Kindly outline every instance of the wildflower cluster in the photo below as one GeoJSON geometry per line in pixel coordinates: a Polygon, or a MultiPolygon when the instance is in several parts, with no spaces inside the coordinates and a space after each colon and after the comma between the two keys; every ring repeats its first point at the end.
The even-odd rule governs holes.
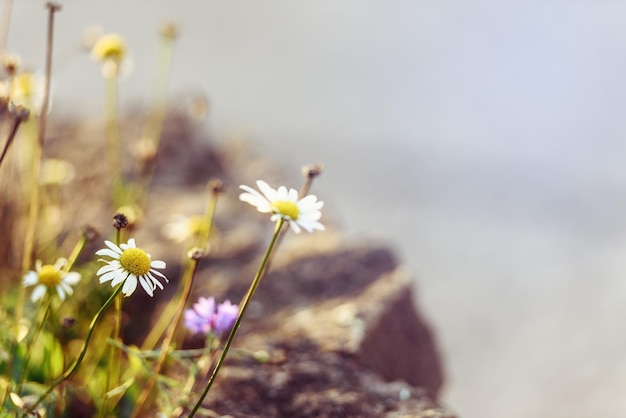
{"type": "MultiPolygon", "coordinates": [[[[165,248],[145,239],[155,254],[164,254],[169,263],[154,258],[133,237],[136,230],[143,241],[144,224],[165,114],[165,90],[154,95],[139,142],[145,145],[144,152],[123,154],[134,147],[121,140],[117,102],[117,81],[130,67],[130,47],[119,34],[98,34],[90,44],[91,58],[100,64],[105,84],[104,144],[92,144],[103,154],[107,177],[95,174],[87,185],[75,186],[77,174],[89,171],[92,160],[85,159],[76,164],[64,160],[44,158],[44,150],[52,74],[52,24],[60,6],[47,2],[49,29],[44,74],[23,70],[19,57],[7,54],[0,56],[0,123],[6,123],[1,132],[9,132],[0,155],[0,200],[17,213],[6,220],[3,205],[0,220],[11,230],[4,235],[11,244],[0,243],[0,265],[4,286],[0,286],[1,310],[5,328],[0,327],[0,416],[77,416],[83,413],[72,409],[76,403],[95,410],[96,416],[174,416],[183,409],[192,418],[199,410],[224,361],[247,310],[287,224],[295,233],[325,230],[320,220],[324,203],[308,193],[309,181],[300,192],[282,185],[275,189],[260,179],[256,183],[258,190],[242,184],[239,200],[253,205],[259,212],[271,214],[270,221],[275,223],[274,231],[249,288],[237,305],[228,300],[217,304],[215,297],[202,297],[190,304],[199,264],[212,249],[213,229],[218,198],[226,189],[217,178],[209,182],[210,193],[204,214],[191,216],[161,228],[163,235],[177,242],[165,248]],[[110,189],[100,202],[85,202],[114,212],[113,230],[97,241],[104,243],[99,250],[92,247],[98,235],[92,227],[83,228],[73,248],[71,240],[77,228],[73,216],[63,211],[62,196],[71,195],[71,204],[78,205],[92,186],[95,190],[110,189]],[[206,335],[202,349],[184,350],[186,337],[196,334],[206,335]],[[134,295],[139,286],[152,300],[134,295]],[[164,373],[164,369],[183,380],[182,384],[164,373]],[[172,262],[185,253],[190,254],[181,263],[172,262]],[[144,331],[148,334],[142,342],[135,342],[144,331]],[[124,338],[133,333],[133,346],[124,338]],[[13,260],[15,252],[21,254],[21,260],[13,260]]],[[[179,32],[177,25],[167,24],[159,32],[166,59],[179,32]]],[[[157,90],[167,85],[167,79],[159,79],[157,90]]],[[[55,145],[66,151],[75,145],[55,145]]]]}

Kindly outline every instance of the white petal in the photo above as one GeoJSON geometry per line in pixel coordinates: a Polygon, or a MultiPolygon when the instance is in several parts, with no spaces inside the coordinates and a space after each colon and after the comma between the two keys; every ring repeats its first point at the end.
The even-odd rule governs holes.
{"type": "Polygon", "coordinates": [[[54,265],[55,269],[59,271],[67,264],[68,260],[64,258],[58,258],[54,265]]]}
{"type": "Polygon", "coordinates": [[[272,199],[269,200],[273,201],[278,200],[282,201],[286,201],[289,200],[289,196],[287,188],[284,186],[280,186],[277,191],[276,197],[272,199]]]}
{"type": "Polygon", "coordinates": [[[152,275],[150,271],[146,276],[150,278],[151,279],[153,283],[155,288],[158,287],[162,290],[164,289],[163,285],[153,276],[152,275]]]}
{"type": "Polygon", "coordinates": [[[127,244],[129,248],[136,248],[135,240],[136,239],[132,238],[128,240],[127,244]]]}
{"type": "Polygon", "coordinates": [[[152,288],[145,277],[141,276],[139,277],[139,281],[141,285],[148,295],[152,297],[154,293],[152,288]]]}
{"type": "Polygon", "coordinates": [[[239,196],[240,200],[248,203],[256,207],[259,212],[263,213],[267,213],[271,211],[270,202],[264,197],[259,194],[244,193],[239,196]]]}
{"type": "Polygon", "coordinates": [[[135,281],[136,280],[135,276],[126,271],[120,271],[113,279],[110,286],[115,287],[121,283],[125,280],[129,279],[131,277],[135,277],[135,281]]]}
{"type": "Polygon", "coordinates": [[[291,228],[295,233],[299,234],[301,231],[300,227],[299,226],[295,221],[290,221],[292,222],[289,222],[291,228]]]}
{"type": "Polygon", "coordinates": [[[136,290],[137,284],[137,280],[136,276],[132,275],[130,275],[123,284],[122,291],[126,297],[130,296],[136,290]]]}
{"type": "Polygon", "coordinates": [[[56,288],[57,293],[62,302],[63,301],[65,300],[65,293],[63,288],[59,285],[57,285],[56,288]]]}
{"type": "Polygon", "coordinates": [[[169,283],[169,281],[165,275],[158,271],[153,269],[151,269],[149,273],[154,274],[162,278],[168,283],[169,283]]]}
{"type": "Polygon", "coordinates": [[[35,271],[30,271],[24,276],[23,281],[23,285],[26,287],[34,285],[38,283],[38,275],[35,271]]]}
{"type": "Polygon", "coordinates": [[[123,276],[123,271],[117,270],[113,271],[111,271],[104,274],[100,276],[99,280],[100,284],[114,279],[119,276],[123,276]]]}
{"type": "Polygon", "coordinates": [[[150,266],[152,268],[157,268],[162,269],[166,268],[166,264],[164,261],[158,260],[152,260],[150,266]]]}
{"type": "Polygon", "coordinates": [[[121,255],[112,250],[108,249],[101,249],[96,252],[96,255],[103,256],[107,256],[117,260],[119,260],[120,256],[121,255]]]}
{"type": "Polygon", "coordinates": [[[73,294],[73,290],[71,286],[66,283],[62,282],[60,282],[58,286],[57,284],[57,292],[60,287],[61,287],[67,295],[71,295],[73,294]]]}
{"type": "Polygon", "coordinates": [[[41,299],[45,295],[47,288],[46,286],[42,284],[43,285],[36,286],[33,291],[31,297],[32,302],[36,302],[41,299]]]}
{"type": "Polygon", "coordinates": [[[42,262],[41,260],[37,260],[35,264],[36,268],[36,271],[39,272],[41,271],[42,266],[42,262]]]}
{"type": "Polygon", "coordinates": [[[277,191],[271,187],[265,182],[259,179],[256,183],[259,189],[267,199],[267,200],[272,201],[277,200],[277,191]]]}
{"type": "Polygon", "coordinates": [[[78,283],[81,279],[81,274],[80,274],[76,272],[70,272],[63,278],[63,282],[69,285],[74,285],[78,283]]]}
{"type": "Polygon", "coordinates": [[[298,195],[299,195],[298,191],[292,188],[290,188],[288,196],[290,201],[295,202],[299,201],[298,200],[298,195]]]}
{"type": "Polygon", "coordinates": [[[96,275],[100,275],[105,273],[119,269],[121,266],[118,261],[114,261],[112,262],[107,262],[107,264],[103,266],[97,271],[96,275]]]}
{"type": "Polygon", "coordinates": [[[117,253],[121,255],[122,251],[119,246],[118,246],[112,242],[111,241],[105,240],[105,245],[117,253]]]}

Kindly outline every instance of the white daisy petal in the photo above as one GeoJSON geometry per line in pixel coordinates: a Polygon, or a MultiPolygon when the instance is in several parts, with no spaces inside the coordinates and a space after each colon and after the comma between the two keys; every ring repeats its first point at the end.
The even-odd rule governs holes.
{"type": "Polygon", "coordinates": [[[23,279],[23,283],[25,287],[26,287],[34,285],[38,283],[38,275],[37,273],[33,271],[29,271],[24,277],[23,279]]]}
{"type": "Polygon", "coordinates": [[[149,296],[153,297],[154,294],[153,289],[150,285],[145,277],[139,277],[139,281],[141,285],[146,292],[149,296]]]}
{"type": "Polygon", "coordinates": [[[103,274],[99,277],[99,281],[100,283],[104,283],[108,281],[110,281],[121,275],[121,272],[118,270],[113,270],[115,271],[110,271],[104,274],[103,274]]]}
{"type": "Polygon", "coordinates": [[[78,283],[81,279],[81,274],[74,272],[69,272],[63,279],[63,283],[65,283],[69,285],[74,285],[78,283]]]}
{"type": "Polygon", "coordinates": [[[168,283],[169,283],[169,281],[165,275],[160,272],[156,270],[151,269],[149,273],[154,274],[162,278],[168,283]]]}
{"type": "Polygon", "coordinates": [[[115,259],[119,259],[120,254],[119,254],[112,250],[108,249],[100,249],[102,250],[98,250],[95,254],[101,256],[107,256],[115,259]]]}
{"type": "Polygon", "coordinates": [[[158,287],[162,290],[164,289],[163,285],[153,276],[152,275],[151,273],[155,273],[155,271],[148,272],[146,276],[153,282],[155,288],[158,287]]]}
{"type": "Polygon", "coordinates": [[[128,272],[124,270],[119,270],[115,276],[113,278],[111,282],[111,287],[115,287],[119,284],[128,279],[133,275],[128,272]]]}
{"type": "Polygon", "coordinates": [[[134,275],[130,275],[124,282],[122,289],[122,291],[126,297],[130,296],[136,290],[137,284],[137,279],[134,275]]]}
{"type": "Polygon", "coordinates": [[[121,255],[122,251],[121,248],[111,241],[105,240],[105,245],[115,252],[121,255]]]}
{"type": "Polygon", "coordinates": [[[153,268],[157,268],[162,269],[166,268],[166,264],[164,261],[158,260],[153,260],[150,265],[152,269],[153,268]]]}
{"type": "Polygon", "coordinates": [[[57,285],[56,288],[57,293],[62,302],[63,301],[65,300],[65,294],[64,290],[61,285],[57,285]]]}
{"type": "Polygon", "coordinates": [[[32,302],[36,302],[41,299],[42,299],[46,292],[47,288],[45,285],[41,284],[41,285],[36,286],[33,291],[31,296],[31,300],[32,302]]]}
{"type": "Polygon", "coordinates": [[[100,275],[117,269],[120,268],[119,262],[107,262],[109,263],[103,266],[97,271],[96,275],[100,275]]]}

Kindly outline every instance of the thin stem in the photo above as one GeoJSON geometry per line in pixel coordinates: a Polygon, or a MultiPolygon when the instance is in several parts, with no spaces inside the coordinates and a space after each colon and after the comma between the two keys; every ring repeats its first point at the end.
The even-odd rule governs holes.
{"type": "Polygon", "coordinates": [[[213,370],[213,372],[207,384],[200,397],[189,414],[189,418],[193,417],[198,410],[214,382],[217,375],[224,361],[245,313],[252,298],[263,276],[271,254],[285,222],[284,218],[280,218],[276,224],[272,238],[262,260],[259,268],[255,276],[247,293],[241,303],[239,314],[231,330],[221,355],[218,360],[213,370]]]}
{"type": "MultiPolygon", "coordinates": [[[[206,249],[211,232],[213,227],[218,197],[219,194],[222,190],[219,180],[210,181],[209,187],[211,188],[211,198],[207,200],[204,217],[204,221],[200,234],[196,243],[199,248],[203,250],[206,249]]],[[[164,312],[154,325],[141,346],[142,350],[149,350],[155,347],[160,337],[165,333],[170,322],[169,318],[175,315],[176,309],[174,304],[175,298],[166,307],[164,312]]],[[[190,280],[190,269],[186,268],[180,282],[179,290],[177,297],[183,293],[182,287],[190,280]]]]}
{"type": "Polygon", "coordinates": [[[125,200],[124,191],[121,156],[121,147],[118,116],[118,73],[119,69],[116,69],[115,74],[106,78],[105,112],[107,133],[106,135],[108,163],[112,171],[111,196],[113,204],[118,207],[124,204],[123,200],[125,200]]]}
{"type": "Polygon", "coordinates": [[[43,304],[41,318],[38,322],[37,327],[29,344],[28,345],[28,350],[24,360],[23,368],[20,375],[18,387],[18,392],[19,394],[19,389],[23,384],[27,374],[28,367],[32,353],[32,349],[34,346],[43,327],[50,310],[52,299],[48,293],[46,300],[45,309],[43,304]]]}
{"type": "MultiPolygon", "coordinates": [[[[32,262],[36,248],[36,235],[39,213],[39,207],[40,193],[39,180],[41,169],[46,121],[49,104],[50,84],[52,61],[52,52],[54,28],[54,15],[61,7],[48,2],[45,6],[49,9],[48,22],[45,77],[44,96],[40,119],[38,133],[38,146],[36,147],[33,165],[31,197],[30,204],[28,227],[26,232],[25,239],[22,263],[22,272],[26,273],[32,262]]],[[[25,293],[23,285],[21,286],[16,311],[16,316],[18,323],[21,318],[25,293]]]]}
{"type": "Polygon", "coordinates": [[[139,182],[143,183],[137,199],[138,203],[141,207],[145,206],[154,175],[156,164],[156,156],[158,152],[167,106],[167,90],[172,64],[176,37],[166,34],[162,34],[157,62],[153,91],[153,97],[151,103],[151,108],[145,125],[143,129],[142,141],[149,141],[149,146],[153,148],[154,155],[148,156],[147,161],[142,162],[142,167],[138,167],[139,175],[145,174],[147,176],[139,182]]]}
{"type": "Polygon", "coordinates": [[[13,125],[8,137],[1,155],[0,156],[0,165],[1,165],[10,147],[14,140],[19,127],[23,121],[22,117],[18,117],[14,119],[14,121],[13,125]]]}
{"type": "Polygon", "coordinates": [[[78,369],[85,357],[90,340],[92,337],[96,326],[110,305],[121,291],[124,283],[121,283],[98,311],[92,320],[81,351],[79,355],[71,367],[58,378],[52,382],[46,392],[40,396],[30,408],[33,411],[54,388],[72,376],[78,369]]]}
{"type": "Polygon", "coordinates": [[[153,373],[150,379],[141,393],[135,405],[131,418],[138,416],[144,404],[147,400],[151,392],[157,378],[170,351],[170,346],[183,314],[184,309],[188,301],[191,291],[192,285],[199,263],[199,259],[192,258],[191,271],[189,278],[185,282],[184,288],[178,306],[175,316],[161,345],[160,353],[156,363],[153,369],[153,373]]]}

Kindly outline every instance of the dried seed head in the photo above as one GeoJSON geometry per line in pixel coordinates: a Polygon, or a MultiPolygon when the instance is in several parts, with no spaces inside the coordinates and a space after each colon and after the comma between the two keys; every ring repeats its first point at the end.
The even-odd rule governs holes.
{"type": "Polygon", "coordinates": [[[226,188],[225,186],[220,179],[211,179],[208,184],[208,188],[210,189],[212,193],[216,195],[224,192],[226,188]]]}
{"type": "Polygon", "coordinates": [[[160,26],[159,31],[161,35],[167,38],[173,39],[177,38],[180,32],[179,26],[176,22],[172,21],[168,21],[166,22],[160,26]]]}
{"type": "Polygon", "coordinates": [[[114,215],[113,220],[113,227],[119,230],[127,227],[129,222],[127,216],[122,213],[118,213],[114,215]]]}
{"type": "Polygon", "coordinates": [[[9,113],[14,119],[19,120],[23,122],[29,119],[30,114],[30,110],[24,106],[22,105],[17,105],[17,106],[11,102],[8,106],[9,113]]]}
{"type": "Polygon", "coordinates": [[[195,247],[188,251],[187,256],[189,259],[193,260],[198,261],[204,257],[204,251],[197,247],[195,247]]]}
{"type": "Polygon", "coordinates": [[[321,163],[317,163],[315,164],[303,166],[302,171],[303,175],[308,178],[314,178],[318,176],[322,173],[323,169],[323,165],[321,163]]]}
{"type": "Polygon", "coordinates": [[[19,56],[15,54],[4,53],[1,58],[2,65],[9,76],[11,77],[15,75],[20,67],[21,63],[21,60],[19,56]]]}
{"type": "Polygon", "coordinates": [[[85,227],[84,225],[82,232],[87,242],[92,242],[99,238],[100,234],[95,228],[90,225],[86,225],[85,227]]]}

